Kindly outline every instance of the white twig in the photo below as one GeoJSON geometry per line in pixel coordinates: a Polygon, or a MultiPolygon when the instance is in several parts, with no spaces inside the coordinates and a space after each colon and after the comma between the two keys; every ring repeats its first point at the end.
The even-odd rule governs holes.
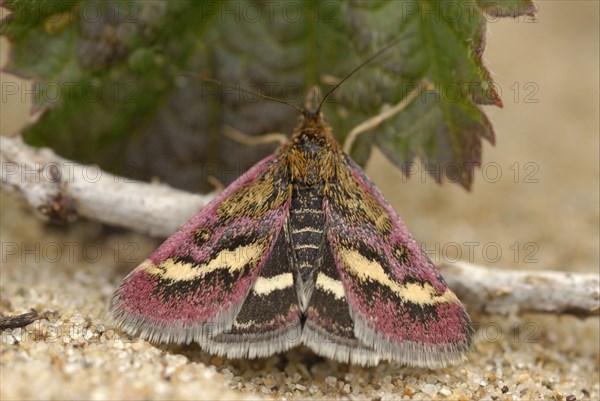
{"type": "Polygon", "coordinates": [[[223,128],[223,135],[239,143],[249,146],[255,146],[255,145],[272,143],[285,144],[289,140],[288,136],[282,133],[271,133],[263,134],[259,136],[251,136],[241,132],[230,126],[226,125],[223,128]]]}
{"type": "Polygon", "coordinates": [[[570,314],[582,317],[598,315],[600,311],[600,278],[598,274],[571,273],[560,271],[522,271],[483,267],[464,262],[457,262],[438,266],[449,285],[463,302],[474,309],[478,309],[486,313],[497,313],[501,314],[534,312],[563,314],[570,314]]]}
{"type": "Polygon", "coordinates": [[[59,157],[50,149],[36,149],[24,144],[20,138],[15,138],[0,136],[0,151],[1,175],[0,188],[4,191],[20,194],[25,198],[33,210],[45,219],[70,222],[80,216],[114,225],[128,228],[155,236],[167,236],[172,233],[195,212],[208,203],[215,195],[197,195],[174,189],[164,184],[149,184],[109,174],[92,165],[82,165],[59,157]]]}
{"type": "MultiPolygon", "coordinates": [[[[142,183],[105,173],[95,166],[85,166],[58,157],[51,150],[31,148],[19,139],[0,136],[1,190],[21,194],[33,209],[39,212],[44,218],[70,221],[80,216],[165,238],[215,196],[213,195],[194,195],[162,185],[142,183]]],[[[515,313],[533,312],[574,314],[582,317],[599,315],[600,281],[598,274],[571,273],[554,271],[522,271],[493,269],[461,262],[438,266],[450,286],[470,309],[478,309],[486,313],[515,313]]]]}

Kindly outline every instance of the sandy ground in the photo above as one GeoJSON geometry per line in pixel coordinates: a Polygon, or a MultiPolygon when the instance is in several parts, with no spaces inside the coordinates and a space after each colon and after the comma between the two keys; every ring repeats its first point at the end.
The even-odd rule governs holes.
{"type": "MultiPolygon", "coordinates": [[[[305,349],[254,361],[231,361],[209,356],[194,347],[158,348],[140,340],[123,338],[113,331],[104,311],[109,297],[122,278],[157,245],[157,241],[140,235],[121,232],[106,233],[97,223],[83,221],[67,228],[50,227],[37,221],[17,200],[2,194],[0,198],[2,258],[0,273],[1,315],[24,313],[30,309],[56,311],[56,318],[39,321],[25,328],[0,333],[0,399],[271,399],[455,399],[510,400],[531,399],[578,400],[599,398],[599,320],[533,315],[504,317],[479,315],[470,309],[477,326],[476,343],[465,365],[433,371],[382,364],[374,368],[353,367],[318,358],[305,349]]],[[[462,259],[498,268],[551,269],[598,273],[599,259],[599,158],[598,3],[589,1],[541,2],[537,22],[501,20],[490,23],[486,59],[502,92],[505,109],[486,108],[498,136],[496,147],[484,147],[484,166],[471,193],[452,185],[437,186],[430,178],[417,173],[408,181],[380,155],[373,157],[367,170],[435,261],[462,259]]],[[[0,112],[0,131],[4,134],[16,133],[28,117],[28,104],[2,102],[0,112]]],[[[6,58],[6,44],[3,40],[1,57],[6,58]]],[[[4,82],[15,77],[2,76],[4,82]]]]}

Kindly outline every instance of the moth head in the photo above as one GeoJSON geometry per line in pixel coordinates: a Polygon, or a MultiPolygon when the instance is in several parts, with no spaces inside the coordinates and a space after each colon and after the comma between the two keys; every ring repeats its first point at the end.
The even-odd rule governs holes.
{"type": "Polygon", "coordinates": [[[299,123],[295,130],[295,137],[314,138],[321,138],[325,141],[325,138],[333,138],[332,129],[326,118],[320,110],[313,108],[310,109],[306,108],[301,114],[299,123]]]}

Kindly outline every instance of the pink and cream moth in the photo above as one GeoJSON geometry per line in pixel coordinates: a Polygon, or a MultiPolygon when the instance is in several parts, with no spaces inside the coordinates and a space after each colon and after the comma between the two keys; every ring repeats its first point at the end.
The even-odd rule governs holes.
{"type": "Polygon", "coordinates": [[[374,365],[383,360],[421,367],[438,368],[464,360],[472,341],[472,326],[465,309],[389,204],[359,166],[344,153],[321,113],[304,111],[291,139],[273,154],[258,163],[195,215],[124,279],[111,301],[110,310],[118,325],[127,332],[153,342],[170,343],[197,343],[210,353],[233,358],[265,357],[304,344],[321,356],[359,365],[374,365]]]}

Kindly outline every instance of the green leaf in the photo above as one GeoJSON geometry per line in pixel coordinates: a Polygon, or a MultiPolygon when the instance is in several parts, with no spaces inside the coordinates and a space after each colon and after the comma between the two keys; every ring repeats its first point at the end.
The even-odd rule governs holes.
{"type": "Polygon", "coordinates": [[[494,135],[490,122],[477,106],[466,100],[450,101],[442,96],[438,91],[421,91],[401,113],[397,114],[379,127],[375,136],[376,142],[388,157],[408,175],[412,175],[414,158],[418,156],[422,159],[427,173],[433,176],[438,183],[445,180],[466,185],[472,181],[475,167],[480,165],[481,157],[481,135],[493,143],[494,135]]]}
{"type": "Polygon", "coordinates": [[[534,16],[537,10],[532,0],[478,0],[479,5],[486,14],[495,17],[516,17],[525,15],[534,16]]]}
{"type": "Polygon", "coordinates": [[[467,164],[480,161],[481,138],[493,139],[491,127],[478,105],[501,105],[489,73],[481,61],[485,40],[485,14],[514,16],[532,12],[531,3],[523,0],[501,2],[464,0],[456,2],[404,0],[301,2],[208,1],[80,0],[57,1],[13,0],[2,4],[13,13],[1,23],[0,31],[12,43],[12,53],[6,70],[36,80],[36,107],[43,114],[22,133],[30,144],[52,147],[62,155],[85,163],[95,163],[110,171],[142,179],[157,177],[179,187],[194,190],[208,190],[207,177],[214,176],[226,184],[241,174],[245,169],[275,148],[267,145],[248,148],[220,134],[225,124],[252,136],[270,132],[291,132],[297,121],[297,111],[282,105],[265,102],[228,87],[239,86],[302,105],[312,86],[321,86],[322,93],[377,50],[399,37],[404,39],[354,75],[327,100],[324,110],[340,142],[358,124],[379,113],[385,105],[401,103],[415,88],[432,87],[442,98],[435,104],[411,102],[406,111],[386,122],[383,127],[358,136],[350,153],[361,165],[367,161],[372,145],[379,146],[390,159],[400,165],[419,155],[429,163],[454,162],[463,169],[455,181],[468,188],[473,179],[467,164]],[[197,76],[210,77],[229,84],[224,88],[208,84],[197,76]]]}

